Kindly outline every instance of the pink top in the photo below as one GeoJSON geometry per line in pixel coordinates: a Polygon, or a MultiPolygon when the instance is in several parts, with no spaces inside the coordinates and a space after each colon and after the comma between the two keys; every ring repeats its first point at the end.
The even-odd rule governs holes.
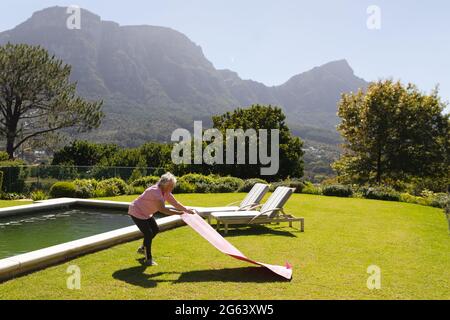
{"type": "Polygon", "coordinates": [[[131,203],[128,210],[128,214],[135,217],[139,219],[148,219],[154,215],[158,210],[158,201],[168,202],[172,205],[175,206],[179,204],[175,198],[173,197],[172,193],[163,194],[161,190],[157,185],[153,185],[148,188],[137,198],[131,203]]]}

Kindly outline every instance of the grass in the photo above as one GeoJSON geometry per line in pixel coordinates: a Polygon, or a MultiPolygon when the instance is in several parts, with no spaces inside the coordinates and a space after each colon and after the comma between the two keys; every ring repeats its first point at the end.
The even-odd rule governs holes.
{"type": "Polygon", "coordinates": [[[7,200],[0,200],[0,208],[15,206],[30,204],[33,202],[31,201],[27,201],[7,200]]]}
{"type": "MultiPolygon", "coordinates": [[[[286,211],[305,218],[305,233],[301,233],[282,224],[260,227],[232,229],[227,237],[240,251],[259,261],[275,264],[283,264],[287,260],[294,266],[293,281],[285,281],[265,270],[233,259],[219,252],[187,226],[161,233],[154,239],[154,255],[160,266],[143,268],[137,260],[139,256],[135,253],[140,241],[123,244],[0,284],[0,299],[7,299],[450,299],[450,240],[446,218],[442,210],[434,208],[405,203],[294,194],[286,206],[286,211]],[[75,264],[81,269],[81,290],[67,290],[67,267],[75,264]],[[381,268],[381,290],[369,290],[366,285],[368,276],[367,267],[374,264],[381,268]]],[[[222,205],[242,198],[244,194],[219,194],[209,195],[188,194],[177,196],[183,203],[191,205],[222,205]]],[[[119,201],[130,201],[136,196],[125,196],[112,198],[119,201]]]]}

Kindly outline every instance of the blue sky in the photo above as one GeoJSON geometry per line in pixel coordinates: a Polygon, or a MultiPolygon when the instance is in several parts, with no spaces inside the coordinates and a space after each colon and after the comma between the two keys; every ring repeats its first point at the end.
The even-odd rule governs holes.
{"type": "Polygon", "coordinates": [[[101,16],[103,20],[113,20],[123,25],[140,24],[167,26],[186,34],[190,39],[201,46],[207,58],[218,68],[226,68],[238,72],[241,77],[262,82],[268,85],[281,84],[294,75],[332,60],[347,59],[357,75],[367,80],[389,77],[415,83],[424,91],[429,91],[439,82],[441,95],[445,100],[450,101],[450,2],[442,0],[426,1],[386,0],[308,0],[271,0],[226,0],[161,0],[93,1],[75,0],[71,1],[1,0],[0,5],[0,31],[10,29],[31,16],[34,11],[55,5],[63,6],[76,4],[101,16]],[[369,16],[366,11],[369,5],[377,5],[381,10],[381,30],[369,30],[365,24],[369,16]]]}

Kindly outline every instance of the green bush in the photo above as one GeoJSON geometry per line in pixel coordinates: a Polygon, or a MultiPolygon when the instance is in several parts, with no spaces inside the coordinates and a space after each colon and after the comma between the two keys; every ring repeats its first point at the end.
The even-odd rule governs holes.
{"type": "Polygon", "coordinates": [[[178,183],[187,183],[195,186],[195,192],[200,193],[208,193],[213,192],[216,179],[214,176],[210,175],[208,176],[200,174],[195,174],[192,173],[184,175],[178,179],[178,183]]]}
{"type": "Polygon", "coordinates": [[[400,201],[403,202],[414,204],[425,205],[423,206],[428,206],[430,205],[430,201],[429,200],[422,197],[412,195],[408,193],[401,193],[400,196],[400,201]]]}
{"type": "Polygon", "coordinates": [[[211,192],[222,193],[226,193],[235,192],[239,190],[244,184],[244,182],[242,179],[234,177],[220,177],[215,179],[214,183],[211,187],[211,192]]]}
{"type": "Polygon", "coordinates": [[[303,182],[297,179],[292,180],[290,179],[285,179],[287,180],[275,182],[271,183],[270,188],[270,192],[273,192],[277,187],[282,186],[293,188],[295,188],[295,193],[301,193],[305,185],[303,182]]]}
{"type": "Polygon", "coordinates": [[[3,181],[4,173],[3,171],[0,171],[0,193],[3,189],[2,190],[3,185],[3,181]]]}
{"type": "Polygon", "coordinates": [[[262,179],[257,178],[253,178],[251,179],[246,179],[243,184],[238,190],[238,192],[249,192],[257,182],[258,183],[268,184],[268,182],[262,179]]]}
{"type": "Polygon", "coordinates": [[[95,189],[96,191],[98,185],[98,181],[94,179],[77,179],[72,182],[75,184],[76,188],[76,196],[79,198],[91,198],[95,196],[95,189]]]}
{"type": "Polygon", "coordinates": [[[8,153],[4,151],[0,151],[0,161],[6,161],[10,158],[9,157],[8,153]]]}
{"type": "Polygon", "coordinates": [[[131,184],[132,187],[140,187],[147,188],[155,184],[159,181],[160,178],[156,176],[147,176],[136,179],[131,184]]]}
{"type": "Polygon", "coordinates": [[[25,193],[26,191],[25,181],[28,176],[29,172],[28,168],[23,166],[27,164],[21,160],[10,160],[6,161],[0,161],[0,169],[3,173],[3,181],[2,190],[7,193],[25,193]]]}
{"type": "Polygon", "coordinates": [[[323,187],[322,194],[326,196],[349,197],[352,196],[353,192],[350,186],[344,185],[328,185],[323,187]]]}
{"type": "Polygon", "coordinates": [[[414,195],[420,195],[425,190],[430,190],[438,193],[447,191],[448,186],[450,182],[448,176],[444,176],[440,178],[412,178],[410,183],[408,185],[407,192],[414,195]]]}
{"type": "Polygon", "coordinates": [[[96,190],[100,190],[98,194],[105,194],[104,197],[123,195],[130,193],[132,192],[124,180],[120,178],[111,178],[109,179],[102,180],[98,182],[96,190]]]}
{"type": "MultiPolygon", "coordinates": [[[[212,193],[213,183],[209,183],[199,182],[192,185],[196,186],[195,187],[196,193],[212,193]]],[[[190,184],[192,184],[193,183],[188,183],[190,184]]],[[[185,182],[187,183],[189,182],[185,182]]]]}
{"type": "Polygon", "coordinates": [[[291,188],[295,188],[295,193],[302,193],[303,189],[304,189],[305,185],[302,181],[298,180],[289,180],[287,184],[287,186],[291,188]]]}
{"type": "Polygon", "coordinates": [[[321,195],[322,193],[321,188],[319,187],[317,187],[310,182],[308,181],[304,183],[304,188],[302,189],[302,193],[306,194],[321,195]]]}
{"type": "Polygon", "coordinates": [[[24,199],[27,197],[23,194],[13,193],[7,193],[1,192],[0,195],[0,199],[3,200],[17,200],[24,199]]]}
{"type": "Polygon", "coordinates": [[[48,199],[48,195],[42,190],[36,190],[31,193],[30,196],[33,201],[37,201],[44,200],[48,199]]]}
{"type": "Polygon", "coordinates": [[[174,189],[174,193],[194,193],[198,191],[196,191],[196,187],[195,185],[188,182],[182,181],[181,182],[177,182],[177,183],[174,189]]]}
{"type": "Polygon", "coordinates": [[[145,188],[141,186],[132,187],[131,185],[130,190],[131,188],[131,193],[129,194],[142,194],[145,190],[147,188],[145,188]]]}
{"type": "Polygon", "coordinates": [[[428,199],[430,200],[430,204],[431,206],[444,209],[447,204],[449,200],[449,195],[446,193],[435,193],[428,199]]]}
{"type": "Polygon", "coordinates": [[[400,201],[400,194],[393,189],[388,187],[371,187],[366,190],[366,191],[364,195],[365,198],[370,199],[382,200],[391,201],[400,201]]]}
{"type": "Polygon", "coordinates": [[[177,180],[186,182],[193,184],[213,184],[215,180],[214,176],[208,176],[200,174],[192,173],[184,175],[177,180]]]}
{"type": "Polygon", "coordinates": [[[122,195],[122,194],[116,184],[105,184],[100,187],[97,188],[94,192],[95,197],[112,197],[122,195]]]}
{"type": "Polygon", "coordinates": [[[71,197],[76,197],[76,187],[74,183],[65,181],[63,182],[57,182],[51,186],[50,191],[50,195],[52,198],[71,197]]]}

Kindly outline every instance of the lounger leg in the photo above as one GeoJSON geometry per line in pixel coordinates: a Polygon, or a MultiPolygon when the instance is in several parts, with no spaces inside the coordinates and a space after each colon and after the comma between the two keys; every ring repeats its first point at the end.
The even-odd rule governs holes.
{"type": "Polygon", "coordinates": [[[212,225],[211,224],[211,215],[208,215],[207,218],[208,224],[212,225]]]}
{"type": "Polygon", "coordinates": [[[223,224],[225,225],[225,232],[223,233],[227,234],[228,232],[228,224],[227,223],[223,224]]]}
{"type": "Polygon", "coordinates": [[[220,220],[216,219],[216,230],[219,231],[220,227],[220,220]]]}
{"type": "Polygon", "coordinates": [[[289,227],[293,228],[292,227],[292,221],[289,221],[289,227]]]}
{"type": "Polygon", "coordinates": [[[300,227],[301,225],[300,230],[302,232],[304,232],[304,221],[303,217],[300,221],[300,227]]]}

